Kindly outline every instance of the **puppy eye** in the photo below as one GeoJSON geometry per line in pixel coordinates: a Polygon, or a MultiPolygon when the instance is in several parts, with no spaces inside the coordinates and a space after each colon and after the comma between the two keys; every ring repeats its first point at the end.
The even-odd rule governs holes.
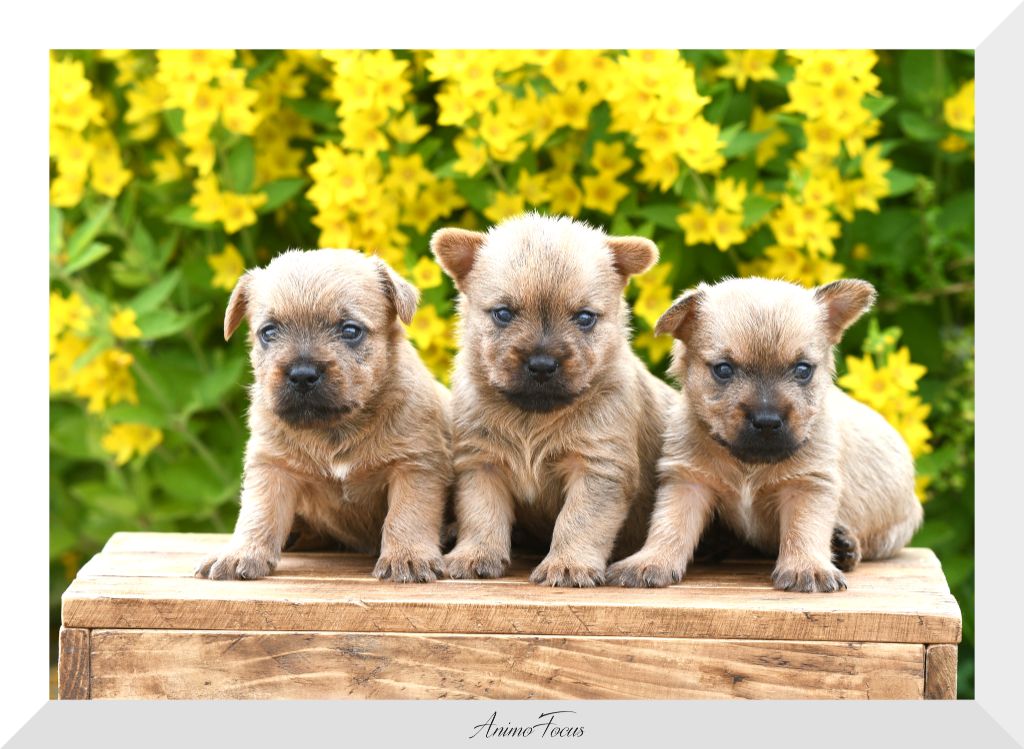
{"type": "Polygon", "coordinates": [[[725,361],[712,366],[712,373],[718,380],[724,382],[732,379],[735,373],[733,366],[725,361]]]}
{"type": "Polygon", "coordinates": [[[268,323],[260,328],[258,332],[258,337],[263,344],[268,345],[277,338],[279,331],[278,326],[272,323],[268,323]]]}
{"type": "Polygon", "coordinates": [[[513,312],[506,307],[499,307],[492,310],[491,313],[492,317],[497,325],[501,327],[507,326],[513,320],[514,316],[513,312]]]}
{"type": "Polygon", "coordinates": [[[345,322],[340,327],[340,337],[345,341],[351,343],[361,339],[365,331],[360,325],[352,322],[345,322]]]}
{"type": "Polygon", "coordinates": [[[800,382],[807,382],[812,378],[814,371],[814,366],[806,362],[799,362],[793,369],[793,373],[796,380],[800,382]]]}
{"type": "Polygon", "coordinates": [[[576,313],[573,319],[580,329],[585,331],[593,328],[597,320],[597,314],[588,310],[583,310],[577,313],[576,313]]]}

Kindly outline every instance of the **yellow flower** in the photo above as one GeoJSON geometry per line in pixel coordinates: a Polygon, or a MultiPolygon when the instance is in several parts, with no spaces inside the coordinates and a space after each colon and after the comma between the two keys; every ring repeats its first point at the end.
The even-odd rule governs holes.
{"type": "Polygon", "coordinates": [[[837,380],[839,385],[849,391],[853,397],[880,411],[885,407],[887,403],[899,397],[900,391],[888,372],[884,369],[877,369],[873,359],[870,355],[866,355],[861,358],[850,356],[846,358],[848,373],[837,380]]]}
{"type": "Polygon", "coordinates": [[[206,259],[214,274],[210,284],[215,288],[219,288],[231,292],[245,269],[245,263],[244,259],[235,246],[229,243],[222,252],[209,255],[206,259]]]}
{"type": "Polygon", "coordinates": [[[709,217],[709,233],[712,241],[721,252],[727,250],[730,246],[744,242],[746,238],[746,233],[742,228],[743,217],[741,213],[734,213],[720,207],[709,217]]]}
{"type": "Polygon", "coordinates": [[[551,180],[547,185],[550,196],[550,208],[552,212],[570,215],[576,215],[581,209],[583,196],[582,192],[570,174],[563,174],[551,180]]]}
{"type": "Polygon", "coordinates": [[[440,268],[430,257],[424,255],[417,262],[411,271],[412,279],[416,286],[421,289],[426,289],[433,288],[441,284],[442,280],[442,276],[440,268]]]}
{"type": "Polygon", "coordinates": [[[638,334],[634,340],[634,348],[646,351],[649,359],[650,363],[656,365],[664,359],[670,352],[672,348],[674,339],[670,336],[655,336],[651,331],[645,331],[638,334]]]}
{"type": "Polygon", "coordinates": [[[255,210],[266,202],[267,198],[265,193],[249,194],[241,194],[224,190],[221,196],[223,202],[222,215],[221,219],[225,230],[228,234],[233,234],[246,227],[254,224],[259,220],[255,210]]]}
{"type": "Polygon", "coordinates": [[[142,332],[137,324],[137,314],[132,308],[125,308],[116,312],[111,318],[109,323],[109,327],[112,333],[118,338],[127,340],[141,338],[142,332]]]}
{"type": "Polygon", "coordinates": [[[620,141],[609,143],[597,140],[594,145],[590,163],[598,172],[615,177],[629,170],[633,164],[632,160],[625,155],[625,145],[620,141]]]}
{"type": "Polygon", "coordinates": [[[525,201],[522,195],[512,194],[502,191],[496,193],[494,200],[483,212],[484,216],[494,223],[499,223],[502,219],[522,213],[525,207],[525,201]]]}
{"type": "Polygon", "coordinates": [[[917,475],[915,479],[915,494],[919,500],[923,503],[929,499],[928,492],[928,488],[933,477],[925,475],[917,475]]]}
{"type": "Polygon", "coordinates": [[[952,133],[942,139],[939,143],[939,147],[943,150],[950,153],[960,152],[968,148],[969,142],[959,135],[952,133]]]}
{"type": "Polygon", "coordinates": [[[725,210],[735,213],[742,213],[744,202],[747,196],[747,188],[746,184],[733,178],[728,178],[717,181],[714,192],[716,205],[725,210]]]}
{"type": "Polygon", "coordinates": [[[445,320],[440,317],[435,306],[428,304],[422,306],[416,311],[408,327],[409,336],[420,351],[427,350],[435,339],[445,335],[447,328],[445,320]]]}
{"type": "Polygon", "coordinates": [[[415,143],[422,139],[429,131],[429,127],[425,125],[418,125],[415,114],[412,110],[408,110],[399,116],[392,119],[388,126],[388,134],[398,143],[410,144],[415,143]]]}
{"type": "Polygon", "coordinates": [[[962,85],[955,95],[946,100],[943,105],[943,112],[946,123],[953,129],[965,132],[974,132],[975,108],[975,81],[971,80],[962,85]]]}
{"type": "Polygon", "coordinates": [[[543,174],[532,174],[524,169],[519,174],[516,186],[518,193],[522,195],[526,203],[533,206],[537,206],[548,202],[550,199],[547,176],[543,174]]]}
{"type": "Polygon", "coordinates": [[[487,165],[487,146],[477,143],[463,136],[459,136],[454,141],[454,147],[459,157],[453,165],[454,170],[468,176],[475,176],[487,165]]]}
{"type": "Polygon", "coordinates": [[[717,69],[720,77],[734,79],[738,90],[743,91],[748,81],[776,80],[778,76],[772,65],[777,54],[776,50],[765,50],[749,49],[747,50],[725,50],[727,64],[717,69]]]}
{"type": "Polygon", "coordinates": [[[129,462],[134,455],[145,456],[163,441],[163,434],[161,430],[142,424],[124,423],[113,425],[101,440],[101,445],[104,450],[114,455],[116,465],[123,465],[129,462]]]}
{"type": "Polygon", "coordinates": [[[671,288],[666,285],[644,288],[638,296],[634,304],[634,313],[646,322],[650,328],[653,328],[660,317],[672,304],[672,295],[671,288]]]}
{"type": "Polygon", "coordinates": [[[712,242],[713,237],[711,226],[711,215],[703,204],[696,202],[690,210],[677,216],[676,221],[685,234],[686,245],[693,245],[712,242]]]}
{"type": "Polygon", "coordinates": [[[910,350],[904,346],[888,355],[885,367],[896,386],[901,389],[910,392],[917,390],[917,383],[927,372],[927,368],[922,365],[911,363],[910,358],[910,350]]]}
{"type": "Polygon", "coordinates": [[[613,215],[617,207],[622,200],[630,191],[628,187],[616,181],[615,176],[609,173],[600,173],[593,176],[586,176],[582,178],[583,194],[583,207],[597,210],[608,215],[613,215]]]}
{"type": "Polygon", "coordinates": [[[778,152],[780,146],[788,142],[788,138],[784,130],[779,127],[774,113],[767,113],[759,107],[754,107],[751,118],[750,131],[754,133],[768,133],[758,143],[755,154],[756,166],[761,167],[774,158],[778,152]]]}

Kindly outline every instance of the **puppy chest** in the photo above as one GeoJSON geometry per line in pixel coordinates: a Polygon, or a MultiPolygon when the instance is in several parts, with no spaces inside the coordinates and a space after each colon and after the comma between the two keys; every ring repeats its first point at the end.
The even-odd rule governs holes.
{"type": "Polygon", "coordinates": [[[749,483],[740,485],[735,491],[727,492],[720,500],[720,513],[732,530],[749,542],[760,547],[777,547],[779,537],[778,524],[778,517],[773,504],[757,492],[756,487],[749,483]]]}

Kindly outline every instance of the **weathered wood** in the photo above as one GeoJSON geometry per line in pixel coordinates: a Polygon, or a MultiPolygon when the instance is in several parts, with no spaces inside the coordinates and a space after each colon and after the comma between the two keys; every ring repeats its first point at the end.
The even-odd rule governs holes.
{"type": "Polygon", "coordinates": [[[227,582],[194,579],[190,573],[200,557],[223,544],[227,536],[212,534],[117,534],[102,553],[87,564],[63,597],[63,623],[70,627],[213,630],[276,630],[661,637],[901,643],[954,643],[960,640],[960,614],[933,553],[923,549],[907,549],[893,560],[865,563],[849,576],[850,590],[833,595],[811,595],[774,591],[770,584],[771,560],[734,561],[707,567],[696,566],[681,584],[665,590],[634,590],[609,587],[585,590],[539,588],[525,581],[532,560],[520,560],[507,578],[497,581],[441,581],[423,586],[376,582],[369,574],[373,560],[365,556],[338,554],[285,554],[277,573],[261,581],[227,582]]]}
{"type": "Polygon", "coordinates": [[[925,654],[925,691],[924,695],[926,699],[957,699],[957,680],[958,646],[951,644],[934,644],[927,646],[925,654]]]}
{"type": "Polygon", "coordinates": [[[93,698],[255,698],[337,699],[342,698],[469,698],[604,699],[773,698],[778,699],[833,698],[921,699],[924,681],[924,646],[918,645],[657,639],[645,638],[368,634],[309,632],[193,632],[138,630],[96,630],[92,638],[93,662],[92,692],[93,698]]]}
{"type": "Polygon", "coordinates": [[[90,699],[90,633],[88,629],[62,627],[59,632],[58,699],[65,700],[73,700],[90,699]]]}

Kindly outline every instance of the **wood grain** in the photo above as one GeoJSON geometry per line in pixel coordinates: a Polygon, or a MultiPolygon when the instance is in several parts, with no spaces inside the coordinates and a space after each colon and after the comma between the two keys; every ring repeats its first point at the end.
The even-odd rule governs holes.
{"type": "Polygon", "coordinates": [[[663,590],[604,588],[585,590],[539,588],[524,580],[531,563],[522,559],[509,577],[498,581],[443,581],[426,585],[399,585],[372,579],[370,557],[341,554],[285,554],[278,572],[266,580],[225,582],[193,579],[190,574],[198,558],[226,541],[226,536],[214,534],[117,534],[102,553],[88,563],[63,597],[63,623],[68,627],[215,630],[275,630],[662,637],[904,643],[957,643],[960,638],[960,614],[935,557],[928,549],[908,549],[891,561],[865,563],[848,576],[850,590],[825,596],[780,592],[770,588],[771,560],[744,560],[694,568],[682,584],[663,590]]]}
{"type": "Polygon", "coordinates": [[[957,699],[957,677],[958,649],[956,645],[948,644],[936,644],[927,646],[925,657],[925,699],[957,699]]]}
{"type": "Polygon", "coordinates": [[[768,698],[778,699],[835,698],[921,699],[924,681],[924,647],[919,645],[656,639],[642,638],[368,634],[317,632],[208,632],[96,630],[92,636],[92,694],[93,698],[252,699],[426,698],[607,699],[768,698]]]}
{"type": "Polygon", "coordinates": [[[90,633],[88,629],[68,628],[61,626],[59,633],[58,685],[58,700],[77,700],[90,699],[90,633]]]}

